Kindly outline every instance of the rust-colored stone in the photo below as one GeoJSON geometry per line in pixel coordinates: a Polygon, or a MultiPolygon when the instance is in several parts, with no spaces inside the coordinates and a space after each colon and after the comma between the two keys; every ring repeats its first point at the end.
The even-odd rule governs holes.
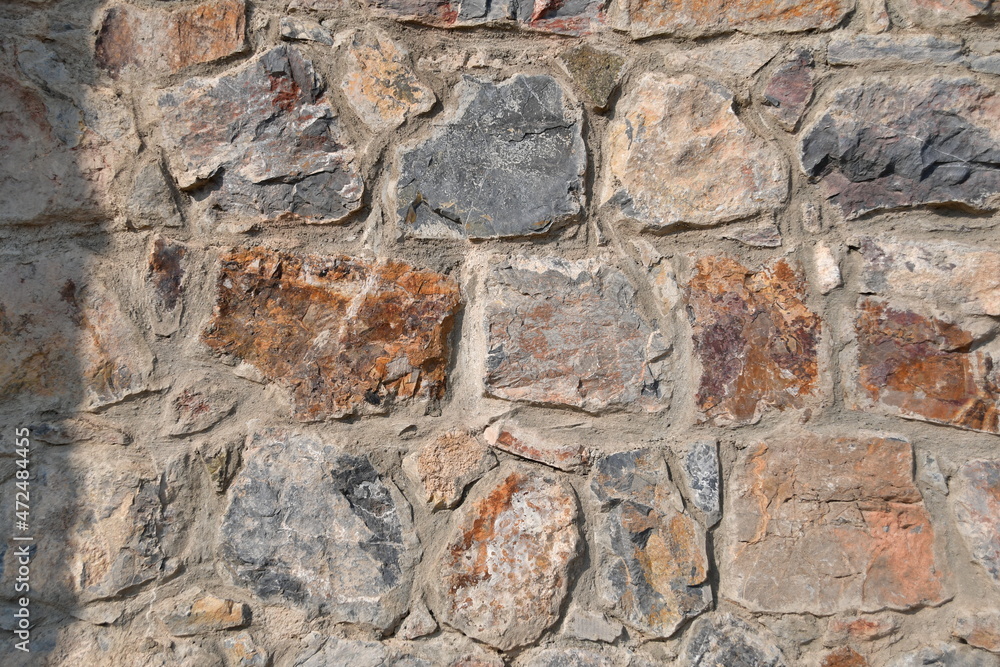
{"type": "Polygon", "coordinates": [[[829,653],[824,657],[820,667],[868,667],[869,664],[866,658],[850,647],[846,646],[829,653]]]}
{"type": "Polygon", "coordinates": [[[801,269],[787,260],[781,259],[755,273],[731,258],[710,255],[697,261],[694,275],[687,288],[687,300],[693,328],[694,348],[703,369],[696,400],[705,419],[742,424],[755,422],[766,408],[801,408],[818,390],[818,348],[821,332],[820,318],[805,305],[805,282],[801,269]]]}
{"type": "Polygon", "coordinates": [[[798,32],[815,29],[824,30],[834,28],[854,7],[854,0],[628,0],[622,4],[617,26],[630,30],[633,37],[638,38],[661,34],[673,34],[687,36],[702,36],[737,31],[756,34],[780,32],[798,32]]]}
{"type": "Polygon", "coordinates": [[[898,623],[891,617],[864,616],[839,619],[831,619],[828,625],[828,636],[827,645],[834,645],[847,641],[873,641],[894,634],[898,628],[898,623]]]}
{"type": "Polygon", "coordinates": [[[466,487],[497,465],[495,457],[483,443],[472,433],[460,430],[454,430],[441,435],[404,460],[404,469],[417,486],[424,501],[434,510],[453,507],[459,503],[466,487]]]}
{"type": "Polygon", "coordinates": [[[833,614],[850,610],[906,609],[940,603],[947,599],[934,549],[935,536],[928,512],[912,479],[913,457],[909,441],[872,435],[836,438],[803,432],[770,439],[751,448],[734,470],[721,532],[733,540],[725,551],[721,595],[751,610],[781,613],[833,614]]]}
{"type": "Polygon", "coordinates": [[[117,78],[125,68],[131,66],[144,72],[172,73],[195,64],[211,62],[242,51],[245,45],[245,22],[246,8],[244,0],[207,0],[198,4],[174,9],[147,9],[131,5],[114,5],[106,11],[95,46],[97,63],[117,78]]]}
{"type": "Polygon", "coordinates": [[[960,638],[970,645],[995,653],[1000,654],[1000,609],[991,609],[974,613],[966,613],[958,617],[953,626],[952,635],[960,638]]]}
{"type": "Polygon", "coordinates": [[[589,453],[585,447],[578,443],[564,443],[555,441],[538,431],[526,428],[512,421],[505,421],[490,426],[484,431],[484,436],[491,446],[523,458],[539,462],[562,470],[573,471],[586,467],[589,462],[589,453]]]}
{"type": "Polygon", "coordinates": [[[938,422],[972,430],[1000,433],[1000,376],[989,353],[982,350],[969,350],[975,339],[971,333],[950,322],[895,307],[881,299],[865,298],[860,301],[856,323],[858,366],[856,386],[852,394],[852,409],[869,410],[877,408],[909,418],[938,422]]]}
{"type": "Polygon", "coordinates": [[[305,421],[343,416],[374,408],[391,401],[420,397],[435,399],[443,396],[448,355],[448,334],[459,303],[458,286],[451,278],[395,261],[371,262],[354,258],[291,254],[258,248],[233,250],[223,257],[214,316],[201,338],[214,350],[240,358],[258,368],[264,375],[290,390],[295,417],[305,421]]]}
{"type": "Polygon", "coordinates": [[[150,306],[150,321],[153,331],[158,335],[167,336],[175,332],[179,328],[183,310],[182,296],[184,291],[186,245],[171,240],[158,235],[154,240],[148,259],[147,283],[150,306]]]}

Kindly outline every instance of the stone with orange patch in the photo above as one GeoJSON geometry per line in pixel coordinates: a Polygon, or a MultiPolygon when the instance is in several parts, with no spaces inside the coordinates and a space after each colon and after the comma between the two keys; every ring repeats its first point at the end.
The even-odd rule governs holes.
{"type": "Polygon", "coordinates": [[[585,447],[577,442],[557,442],[539,431],[525,427],[512,420],[503,420],[488,427],[484,432],[484,436],[489,444],[496,449],[563,470],[571,472],[585,468],[589,462],[589,453],[585,447]]]}
{"type": "Polygon", "coordinates": [[[203,2],[174,9],[144,8],[133,5],[115,5],[107,9],[104,15],[95,46],[96,63],[117,78],[128,67],[144,73],[172,73],[196,64],[212,62],[242,51],[245,47],[246,7],[244,0],[208,0],[203,2]]]}
{"type": "Polygon", "coordinates": [[[435,510],[453,507],[459,503],[466,487],[497,465],[495,457],[476,435],[468,431],[452,430],[439,436],[405,458],[403,468],[417,487],[423,501],[435,510]]]}
{"type": "Polygon", "coordinates": [[[975,647],[984,649],[991,652],[1000,654],[1000,609],[991,609],[972,613],[964,613],[955,620],[952,630],[953,636],[960,638],[970,645],[975,647]]]}
{"type": "Polygon", "coordinates": [[[822,661],[819,667],[868,667],[869,664],[866,658],[850,647],[845,646],[829,653],[824,656],[822,661]]]}
{"type": "Polygon", "coordinates": [[[774,210],[786,199],[788,192],[788,166],[779,149],[757,136],[733,112],[733,94],[719,83],[686,75],[674,78],[661,74],[646,74],[619,107],[620,117],[610,126],[607,151],[609,176],[602,199],[621,208],[623,216],[636,220],[649,229],[662,230],[681,224],[710,226],[774,210]]]}
{"type": "Polygon", "coordinates": [[[826,645],[833,646],[850,641],[872,641],[892,635],[898,630],[899,624],[893,617],[885,615],[881,616],[860,616],[844,618],[834,618],[829,621],[825,641],[826,645]]]}
{"type": "Polygon", "coordinates": [[[447,276],[394,261],[373,262],[354,258],[294,254],[257,249],[230,251],[222,259],[213,318],[201,338],[213,350],[243,360],[290,391],[295,417],[306,422],[364,412],[384,411],[388,403],[413,398],[437,399],[443,397],[449,353],[448,336],[459,305],[459,286],[447,276]]]}
{"type": "Polygon", "coordinates": [[[767,408],[804,408],[819,396],[819,347],[822,328],[820,318],[805,304],[806,284],[801,268],[786,259],[781,259],[756,272],[727,257],[710,256],[699,259],[695,265],[695,273],[686,290],[689,316],[693,327],[694,351],[703,369],[695,401],[705,420],[738,425],[756,422],[767,408]]]}
{"type": "Polygon", "coordinates": [[[1000,584],[1000,460],[973,460],[962,466],[953,478],[950,487],[956,521],[960,532],[974,560],[980,564],[999,586],[1000,584]]]}
{"type": "Polygon", "coordinates": [[[881,299],[864,298],[859,302],[855,328],[857,343],[854,381],[849,384],[848,405],[851,409],[886,412],[908,418],[941,423],[977,431],[1000,434],[1000,375],[988,349],[970,349],[976,340],[972,333],[951,322],[922,314],[881,299]]]}
{"type": "Polygon", "coordinates": [[[203,595],[196,591],[189,591],[175,599],[167,601],[158,607],[158,616],[173,636],[189,636],[242,627],[250,622],[250,609],[248,605],[229,599],[220,598],[212,595],[203,595]]]}
{"type": "Polygon", "coordinates": [[[670,473],[660,454],[653,450],[634,450],[608,455],[595,464],[590,488],[605,513],[597,539],[601,549],[597,580],[598,596],[608,613],[641,632],[657,637],[669,637],[688,619],[706,610],[712,602],[711,588],[707,584],[708,563],[705,544],[705,529],[684,511],[680,496],[670,479],[670,473]]]}
{"type": "Polygon", "coordinates": [[[578,515],[577,500],[569,484],[560,477],[530,468],[506,466],[475,487],[472,495],[453,516],[444,545],[434,568],[436,582],[431,593],[432,606],[439,620],[456,628],[468,636],[506,651],[533,642],[559,618],[560,608],[569,584],[569,570],[579,552],[580,536],[576,521],[578,515]]]}
{"type": "Polygon", "coordinates": [[[721,530],[731,540],[723,553],[721,596],[754,611],[826,615],[851,610],[909,609],[946,601],[942,569],[935,554],[935,531],[912,477],[913,455],[909,441],[869,434],[852,437],[830,437],[808,431],[773,437],[748,449],[730,479],[728,501],[721,530]]]}

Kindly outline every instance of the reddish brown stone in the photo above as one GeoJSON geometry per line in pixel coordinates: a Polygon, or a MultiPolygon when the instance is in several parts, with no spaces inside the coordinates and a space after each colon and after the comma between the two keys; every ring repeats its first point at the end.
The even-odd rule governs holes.
{"type": "Polygon", "coordinates": [[[782,128],[789,132],[794,131],[813,95],[814,83],[814,63],[812,54],[806,50],[801,50],[775,71],[768,81],[764,91],[764,100],[767,110],[782,128]]]}
{"type": "Polygon", "coordinates": [[[963,465],[953,479],[951,488],[957,526],[974,560],[984,568],[998,586],[1000,586],[1000,460],[974,460],[963,465]]]}
{"type": "Polygon", "coordinates": [[[580,537],[576,524],[577,502],[571,487],[563,480],[523,468],[506,467],[476,488],[473,495],[453,517],[449,534],[434,571],[438,582],[433,591],[436,616],[471,637],[505,650],[532,642],[559,617],[560,606],[568,588],[570,566],[577,554],[580,537]]]}
{"type": "Polygon", "coordinates": [[[589,454],[585,447],[578,443],[566,443],[556,442],[538,431],[526,428],[513,422],[504,421],[490,426],[485,431],[484,436],[491,446],[523,458],[536,461],[565,471],[575,471],[586,466],[589,461],[589,454]]]}
{"type": "Polygon", "coordinates": [[[97,63],[116,77],[129,65],[143,72],[172,73],[195,64],[211,62],[242,51],[245,45],[245,21],[246,9],[244,0],[208,0],[199,4],[175,9],[143,8],[132,5],[115,5],[106,10],[95,47],[97,63]]]}
{"type": "Polygon", "coordinates": [[[967,613],[960,616],[955,621],[952,632],[953,636],[961,638],[970,645],[1000,654],[1000,610],[994,609],[975,613],[967,613]]]}
{"type": "Polygon", "coordinates": [[[533,30],[566,35],[586,35],[603,27],[605,19],[605,0],[585,0],[569,3],[559,0],[511,0],[501,3],[495,3],[484,0],[476,2],[453,0],[365,0],[366,4],[378,13],[402,20],[413,21],[442,28],[463,27],[482,24],[517,25],[533,30]]]}
{"type": "Polygon", "coordinates": [[[950,322],[897,308],[882,300],[866,298],[860,301],[856,323],[858,367],[856,384],[850,408],[862,410],[879,409],[908,418],[938,422],[973,430],[1000,434],[1000,375],[989,352],[968,349],[974,342],[973,335],[950,322]]]}
{"type": "Polygon", "coordinates": [[[805,305],[805,281],[800,269],[784,258],[755,273],[734,260],[724,257],[704,257],[696,263],[694,276],[687,288],[687,299],[693,328],[694,348],[702,367],[702,375],[696,399],[705,419],[744,424],[756,421],[766,408],[801,408],[818,390],[818,347],[821,331],[820,319],[805,305]]]}
{"type": "Polygon", "coordinates": [[[315,420],[352,414],[391,402],[415,397],[436,398],[443,396],[448,358],[448,334],[459,303],[458,285],[448,277],[395,261],[370,262],[351,258],[293,254],[257,249],[231,251],[222,258],[214,317],[201,338],[214,350],[240,358],[291,391],[294,413],[300,420],[315,420]]]}
{"type": "Polygon", "coordinates": [[[179,328],[183,310],[182,296],[184,292],[185,263],[184,258],[187,253],[187,247],[183,244],[158,236],[154,240],[148,260],[147,284],[149,291],[151,325],[154,333],[164,337],[175,332],[179,328]]]}
{"type": "Polygon", "coordinates": [[[723,556],[721,595],[751,610],[782,613],[833,614],[850,610],[906,609],[942,603],[946,598],[934,549],[935,537],[930,518],[912,478],[913,460],[910,442],[871,435],[835,438],[803,432],[770,439],[751,448],[739,463],[731,479],[729,498],[721,531],[732,539],[723,556]]]}
{"type": "Polygon", "coordinates": [[[850,647],[843,647],[829,653],[824,657],[820,667],[868,667],[869,664],[866,658],[850,647]]]}
{"type": "Polygon", "coordinates": [[[898,628],[898,623],[890,617],[864,616],[841,619],[831,619],[828,625],[828,636],[827,645],[833,645],[847,641],[873,641],[890,635],[896,632],[898,628]]]}
{"type": "Polygon", "coordinates": [[[780,32],[798,32],[816,29],[825,30],[835,27],[854,7],[854,0],[700,0],[692,2],[684,0],[628,0],[623,2],[616,23],[618,27],[630,30],[633,37],[638,38],[661,34],[672,34],[688,36],[699,36],[738,31],[756,34],[780,32]]]}

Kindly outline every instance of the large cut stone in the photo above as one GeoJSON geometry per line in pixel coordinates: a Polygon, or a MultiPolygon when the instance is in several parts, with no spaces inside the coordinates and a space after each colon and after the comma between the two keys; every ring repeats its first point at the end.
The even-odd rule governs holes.
{"type": "Polygon", "coordinates": [[[657,331],[638,312],[636,292],[623,274],[594,260],[568,261],[556,258],[529,258],[515,257],[492,269],[485,282],[486,308],[485,323],[488,349],[485,383],[487,393],[498,398],[577,407],[590,411],[637,408],[652,411],[663,409],[668,397],[662,359],[668,352],[657,331]]]}
{"type": "Polygon", "coordinates": [[[694,276],[688,284],[686,297],[693,330],[694,349],[702,369],[696,400],[705,420],[737,424],[755,423],[767,408],[802,408],[818,391],[819,374],[818,347],[822,328],[820,319],[805,303],[805,280],[800,268],[783,258],[755,273],[731,258],[710,255],[697,261],[694,276]]]}
{"type": "Polygon", "coordinates": [[[705,530],[686,513],[662,456],[653,450],[635,450],[610,455],[597,462],[589,487],[605,512],[597,540],[601,550],[596,583],[599,598],[609,613],[630,626],[655,637],[670,637],[683,622],[708,608],[712,600],[711,587],[706,583],[708,567],[705,544],[705,530]]]}
{"type": "Polygon", "coordinates": [[[728,500],[720,532],[731,540],[724,551],[720,595],[754,611],[827,615],[853,610],[870,612],[888,608],[900,610],[944,602],[943,574],[935,555],[935,532],[912,476],[913,456],[909,441],[872,435],[831,437],[809,432],[778,435],[749,449],[737,465],[729,484],[728,500]]]}
{"type": "Polygon", "coordinates": [[[30,400],[30,409],[55,408],[96,410],[147,390],[155,359],[133,323],[124,313],[115,294],[96,276],[95,259],[70,250],[57,256],[19,257],[0,266],[0,392],[0,400],[7,401],[20,397],[30,400]]]}
{"type": "Polygon", "coordinates": [[[412,568],[419,556],[419,545],[411,523],[410,508],[392,482],[381,477],[366,457],[347,454],[334,446],[305,435],[269,430],[252,433],[244,459],[244,466],[230,487],[230,499],[220,529],[220,556],[237,580],[266,601],[295,604],[328,615],[333,621],[369,624],[382,630],[393,625],[405,612],[412,576],[412,568]]]}
{"type": "Polygon", "coordinates": [[[689,2],[682,0],[625,0],[617,8],[612,24],[631,33],[634,39],[663,34],[694,37],[737,31],[754,34],[799,32],[813,29],[826,30],[837,26],[854,7],[854,0],[708,0],[701,2],[689,2]]]}
{"type": "Polygon", "coordinates": [[[603,198],[621,207],[623,214],[652,229],[664,229],[681,223],[700,226],[709,226],[776,209],[786,198],[788,191],[788,167],[780,151],[754,134],[734,113],[732,93],[717,83],[686,75],[674,78],[661,74],[646,74],[619,106],[620,116],[610,127],[607,152],[610,171],[603,198]]]}
{"type": "Polygon", "coordinates": [[[958,529],[974,559],[987,571],[996,583],[1000,586],[1000,460],[974,460],[963,465],[952,480],[951,493],[958,529]]]}
{"type": "MultiPolygon", "coordinates": [[[[950,322],[897,306],[881,299],[863,298],[859,303],[855,327],[857,338],[857,357],[853,372],[856,377],[848,385],[848,408],[859,410],[876,410],[913,419],[937,422],[972,430],[1000,433],[1000,374],[989,351],[984,349],[969,349],[975,340],[973,334],[950,322]]],[[[851,368],[852,361],[847,360],[844,368],[851,368]]]]}
{"type": "Polygon", "coordinates": [[[95,52],[97,64],[117,77],[127,68],[133,68],[145,76],[151,73],[172,73],[192,65],[215,61],[241,51],[245,48],[245,22],[246,8],[244,0],[207,0],[197,4],[168,9],[146,8],[134,5],[114,5],[106,10],[96,39],[95,52]]]}
{"type": "Polygon", "coordinates": [[[517,75],[499,85],[465,76],[456,91],[457,105],[429,139],[399,152],[399,177],[395,193],[397,214],[406,233],[420,238],[449,237],[489,238],[544,234],[554,226],[577,217],[583,208],[586,152],[581,133],[581,112],[566,105],[564,93],[553,77],[517,75]]]}
{"type": "Polygon", "coordinates": [[[471,496],[453,516],[434,570],[436,581],[431,592],[437,618],[473,638],[504,650],[531,643],[559,618],[561,604],[569,585],[569,568],[577,555],[580,539],[577,524],[577,500],[569,484],[562,479],[534,468],[504,466],[474,488],[471,496]]]}
{"type": "Polygon", "coordinates": [[[930,78],[917,81],[906,79],[873,79],[861,85],[840,89],[825,113],[806,131],[801,143],[801,165],[806,174],[820,182],[827,196],[850,219],[874,211],[931,204],[955,204],[981,209],[997,209],[1000,192],[1000,130],[994,121],[1000,114],[1000,100],[993,91],[970,79],[930,78]]]}
{"type": "Polygon", "coordinates": [[[786,663],[785,659],[773,638],[767,637],[765,632],[730,614],[721,614],[710,617],[704,617],[696,620],[686,634],[679,664],[685,667],[785,667],[786,663]]]}
{"type": "Polygon", "coordinates": [[[413,21],[442,28],[465,27],[485,24],[522,26],[528,29],[565,35],[584,35],[602,29],[605,18],[604,11],[606,0],[506,0],[498,2],[491,0],[364,0],[366,4],[378,14],[406,21],[413,21]]]}
{"type": "Polygon", "coordinates": [[[1000,252],[987,247],[965,245],[948,241],[897,241],[863,236],[857,244],[863,260],[860,291],[884,296],[913,297],[945,311],[957,309],[968,315],[981,315],[1000,316],[1000,252]]]}
{"type": "Polygon", "coordinates": [[[962,24],[974,24],[994,21],[998,15],[998,8],[992,1],[974,0],[891,0],[889,4],[905,21],[909,21],[916,25],[929,28],[962,24]]]}
{"type": "Polygon", "coordinates": [[[210,198],[214,206],[227,215],[248,218],[254,221],[284,219],[323,222],[342,220],[360,207],[363,187],[355,162],[355,153],[333,107],[327,101],[312,66],[294,47],[281,45],[229,75],[214,79],[195,78],[157,97],[156,107],[170,171],[182,189],[195,190],[210,198]]]}
{"type": "Polygon", "coordinates": [[[300,420],[317,420],[376,409],[391,401],[420,397],[436,399],[443,395],[449,354],[448,337],[459,302],[458,284],[446,276],[393,261],[371,262],[359,259],[283,253],[257,249],[231,251],[222,258],[214,317],[201,337],[212,349],[244,360],[291,391],[294,413],[300,420]]]}

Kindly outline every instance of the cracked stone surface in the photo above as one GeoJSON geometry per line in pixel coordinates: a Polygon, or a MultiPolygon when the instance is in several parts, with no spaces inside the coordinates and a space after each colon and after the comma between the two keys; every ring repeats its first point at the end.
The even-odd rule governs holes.
{"type": "Polygon", "coordinates": [[[186,245],[162,236],[158,236],[154,238],[148,259],[148,268],[146,277],[150,324],[155,334],[161,336],[169,336],[179,329],[184,308],[183,298],[186,287],[184,278],[187,272],[185,257],[189,251],[186,245]]]}
{"type": "Polygon", "coordinates": [[[418,238],[493,238],[545,234],[556,226],[577,218],[582,211],[586,152],[581,132],[581,112],[567,105],[562,87],[552,77],[517,75],[499,84],[464,76],[456,91],[457,103],[429,139],[399,152],[399,176],[395,191],[395,204],[400,223],[407,234],[418,238]]]}
{"type": "Polygon", "coordinates": [[[595,260],[568,261],[556,258],[533,258],[513,257],[493,269],[485,279],[487,352],[485,382],[487,393],[497,398],[576,407],[588,411],[638,409],[652,412],[664,409],[669,398],[663,359],[669,351],[657,330],[637,311],[637,294],[624,274],[595,260]]]}
{"type": "Polygon", "coordinates": [[[805,131],[799,148],[803,172],[820,183],[829,200],[850,220],[871,212],[942,203],[993,211],[1000,203],[1000,133],[994,121],[1000,114],[1000,99],[995,92],[971,79],[932,78],[919,81],[904,79],[871,79],[864,84],[838,89],[827,111],[805,131]]]}
{"type": "Polygon", "coordinates": [[[150,115],[158,119],[170,171],[180,188],[209,199],[212,207],[225,216],[257,222],[275,221],[336,222],[344,219],[361,206],[363,184],[355,162],[355,152],[333,106],[328,101],[312,65],[295,47],[280,45],[227,75],[215,79],[195,78],[158,96],[150,115]]]}
{"type": "Polygon", "coordinates": [[[474,488],[471,496],[452,517],[441,552],[436,558],[435,570],[439,577],[432,590],[431,604],[438,619],[471,637],[506,651],[532,642],[559,618],[561,604],[569,586],[569,568],[578,555],[581,537],[576,522],[578,511],[577,499],[572,489],[564,479],[538,469],[508,465],[501,468],[474,488]]]}
{"type": "Polygon", "coordinates": [[[777,148],[754,134],[734,113],[732,93],[720,84],[688,75],[672,77],[662,74],[646,74],[619,105],[619,116],[609,127],[606,152],[609,174],[602,200],[621,208],[623,215],[653,230],[664,230],[681,223],[697,226],[710,226],[775,210],[788,195],[788,167],[785,159],[777,148]]]}
{"type": "Polygon", "coordinates": [[[813,95],[815,80],[815,63],[813,55],[810,51],[803,49],[798,51],[775,71],[768,80],[764,92],[765,111],[772,115],[782,129],[791,132],[795,130],[813,95]]]}
{"type": "Polygon", "coordinates": [[[572,0],[565,2],[554,0],[506,0],[502,2],[491,0],[365,0],[366,4],[379,14],[406,21],[412,21],[441,28],[454,28],[487,25],[505,26],[514,25],[537,31],[564,35],[579,36],[600,30],[604,26],[606,0],[572,0]]]}
{"type": "Polygon", "coordinates": [[[597,539],[600,549],[597,583],[598,596],[609,614],[641,632],[657,637],[669,637],[688,619],[706,610],[712,603],[711,587],[707,585],[708,561],[705,549],[705,529],[684,512],[682,502],[661,454],[653,450],[635,450],[608,455],[595,464],[590,486],[592,493],[601,505],[603,516],[597,539]]]}
{"type": "Polygon", "coordinates": [[[1000,460],[974,460],[963,465],[952,479],[951,488],[952,499],[957,526],[974,560],[986,570],[996,584],[1000,587],[1000,460]]]}
{"type": "Polygon", "coordinates": [[[870,434],[838,438],[804,431],[776,436],[748,448],[731,477],[721,531],[731,540],[724,552],[720,595],[752,611],[827,615],[854,610],[870,612],[885,609],[903,610],[945,602],[944,573],[935,554],[935,531],[913,478],[913,453],[909,441],[870,434]]]}
{"type": "Polygon", "coordinates": [[[788,664],[773,638],[764,631],[730,614],[718,614],[697,619],[685,635],[685,640],[680,659],[680,664],[693,667],[714,667],[721,665],[728,667],[784,667],[788,664]]]}
{"type": "Polygon", "coordinates": [[[367,624],[382,630],[392,626],[405,612],[415,562],[420,557],[420,547],[412,526],[409,506],[392,482],[380,476],[366,457],[348,454],[335,446],[309,436],[272,429],[254,432],[243,456],[244,466],[232,483],[220,531],[220,555],[236,582],[246,586],[265,601],[297,605],[323,614],[333,621],[367,624]]]}
{"type": "Polygon", "coordinates": [[[299,420],[308,421],[386,409],[389,403],[414,398],[438,399],[443,395],[449,354],[448,335],[459,304],[458,285],[449,277],[393,261],[372,262],[346,257],[327,257],[276,252],[259,248],[233,251],[223,256],[213,318],[201,338],[212,349],[247,362],[291,392],[294,414],[299,420]]]}

